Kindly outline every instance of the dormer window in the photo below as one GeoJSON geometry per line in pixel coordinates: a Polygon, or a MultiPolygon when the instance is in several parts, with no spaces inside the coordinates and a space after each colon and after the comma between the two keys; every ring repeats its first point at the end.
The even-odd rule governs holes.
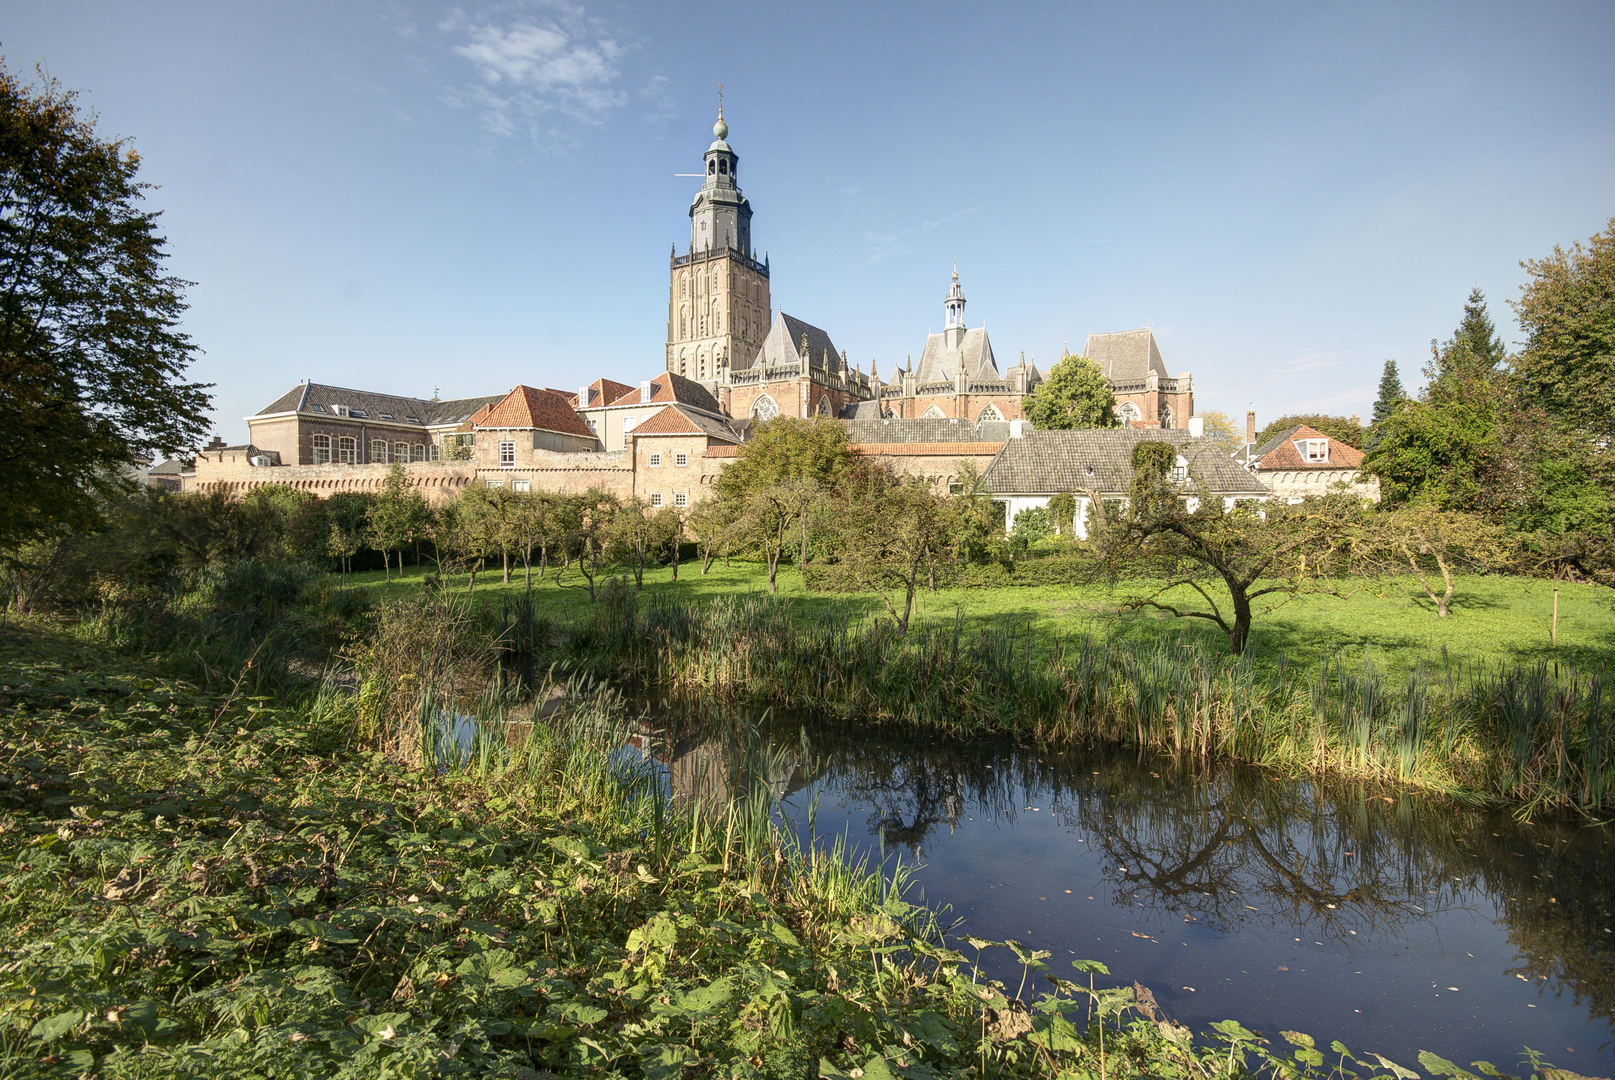
{"type": "Polygon", "coordinates": [[[368,418],[368,412],[362,409],[350,409],[349,414],[351,417],[364,419],[368,418]]]}
{"type": "Polygon", "coordinates": [[[406,416],[406,421],[413,423],[420,423],[420,421],[417,417],[413,416],[406,416]]]}
{"type": "Polygon", "coordinates": [[[394,417],[392,414],[383,412],[378,414],[378,419],[385,421],[393,421],[394,417]]]}
{"type": "Polygon", "coordinates": [[[1309,439],[1303,441],[1304,454],[1305,460],[1309,463],[1327,463],[1329,459],[1329,441],[1326,437],[1322,439],[1309,439]]]}

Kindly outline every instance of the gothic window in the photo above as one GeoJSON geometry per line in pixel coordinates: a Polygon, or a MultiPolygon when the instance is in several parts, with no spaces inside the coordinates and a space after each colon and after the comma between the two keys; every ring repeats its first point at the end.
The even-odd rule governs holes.
{"type": "Polygon", "coordinates": [[[1172,427],[1172,413],[1169,405],[1162,403],[1159,409],[1159,414],[1160,427],[1164,429],[1168,429],[1172,427]]]}
{"type": "Polygon", "coordinates": [[[323,434],[312,435],[312,446],[313,464],[319,465],[331,463],[331,436],[323,434]]]}
{"type": "Polygon", "coordinates": [[[752,405],[750,415],[757,420],[766,422],[775,418],[779,415],[779,409],[776,401],[770,395],[764,394],[756,399],[752,405]]]}
{"type": "Polygon", "coordinates": [[[999,410],[992,404],[987,404],[980,412],[978,416],[978,423],[992,421],[1001,421],[1003,417],[999,410]]]}
{"type": "Polygon", "coordinates": [[[931,419],[942,418],[946,418],[945,413],[941,410],[939,406],[933,404],[922,414],[922,418],[931,419]]]}
{"type": "Polygon", "coordinates": [[[1142,420],[1141,412],[1136,404],[1132,402],[1124,402],[1118,408],[1118,414],[1124,426],[1142,420]]]}
{"type": "Polygon", "coordinates": [[[827,395],[822,395],[817,406],[817,415],[823,417],[827,417],[831,415],[830,401],[827,395]]]}
{"type": "Polygon", "coordinates": [[[686,308],[681,307],[679,317],[679,336],[681,340],[688,338],[688,312],[686,308]]]}
{"type": "Polygon", "coordinates": [[[715,175],[716,169],[716,162],[712,160],[709,164],[709,170],[708,168],[709,175],[715,175]]]}

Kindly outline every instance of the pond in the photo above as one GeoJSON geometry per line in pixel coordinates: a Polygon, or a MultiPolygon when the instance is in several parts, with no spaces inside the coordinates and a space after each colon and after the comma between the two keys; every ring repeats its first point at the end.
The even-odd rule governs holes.
{"type": "MultiPolygon", "coordinates": [[[[954,933],[1051,950],[1050,968],[1074,979],[1069,960],[1095,959],[1110,967],[1113,985],[1145,984],[1168,1015],[1202,1032],[1214,1021],[1230,1017],[1276,1041],[1281,1030],[1299,1030],[1417,1068],[1417,1050],[1428,1049],[1465,1065],[1480,1058],[1517,1074],[1523,1046],[1576,1073],[1611,1076],[1615,1063],[1615,827],[1560,820],[1520,826],[1507,815],[1456,807],[1449,801],[1353,786],[1292,781],[1259,770],[1093,752],[1036,752],[1002,739],[962,741],[797,718],[765,725],[762,738],[776,749],[773,783],[783,821],[808,844],[810,811],[820,844],[843,834],[854,848],[918,867],[910,897],[944,910],[954,933]]],[[[650,721],[664,733],[654,750],[678,795],[721,799],[733,790],[744,726],[654,705],[650,721]]],[[[1015,990],[1022,970],[1005,948],[984,958],[985,970],[1015,990]]]]}

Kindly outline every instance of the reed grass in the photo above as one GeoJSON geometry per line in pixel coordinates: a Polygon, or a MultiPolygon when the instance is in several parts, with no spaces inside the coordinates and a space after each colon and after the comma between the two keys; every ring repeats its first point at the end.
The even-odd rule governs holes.
{"type": "Polygon", "coordinates": [[[1229,658],[1191,636],[1127,643],[1074,634],[1049,639],[1024,622],[970,633],[962,616],[913,626],[905,637],[858,607],[819,607],[810,615],[794,610],[791,601],[755,594],[727,596],[702,604],[621,589],[599,616],[564,631],[556,652],[566,664],[607,677],[640,679],[688,694],[827,713],[960,735],[1003,734],[1039,744],[1115,744],[1180,756],[1232,759],[1299,773],[1328,774],[1408,785],[1514,806],[1522,815],[1553,809],[1605,814],[1615,793],[1615,738],[1605,720],[1613,702],[1608,673],[1551,662],[1472,662],[1442,654],[1425,658],[1399,680],[1388,675],[1371,650],[1354,657],[1339,650],[1307,672],[1282,657],[1259,668],[1252,656],[1229,658]]]}

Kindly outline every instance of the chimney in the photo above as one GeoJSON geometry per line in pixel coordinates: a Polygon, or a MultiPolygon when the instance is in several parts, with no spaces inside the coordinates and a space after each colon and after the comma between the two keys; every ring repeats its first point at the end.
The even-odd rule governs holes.
{"type": "Polygon", "coordinates": [[[1257,431],[1256,424],[1256,415],[1254,411],[1247,411],[1246,424],[1246,444],[1255,444],[1257,431]]]}
{"type": "Polygon", "coordinates": [[[649,403],[652,399],[652,384],[649,380],[640,382],[640,399],[641,403],[649,403]]]}
{"type": "Polygon", "coordinates": [[[1023,419],[1017,419],[1009,422],[1009,429],[1010,437],[1016,439],[1023,438],[1026,433],[1032,430],[1032,423],[1023,419]]]}
{"type": "Polygon", "coordinates": [[[1204,436],[1204,418],[1200,416],[1191,416],[1188,421],[1188,430],[1191,436],[1195,438],[1200,438],[1204,436]]]}
{"type": "Polygon", "coordinates": [[[1351,424],[1355,427],[1359,427],[1363,426],[1361,422],[1360,417],[1356,414],[1352,414],[1349,419],[1351,424]]]}

